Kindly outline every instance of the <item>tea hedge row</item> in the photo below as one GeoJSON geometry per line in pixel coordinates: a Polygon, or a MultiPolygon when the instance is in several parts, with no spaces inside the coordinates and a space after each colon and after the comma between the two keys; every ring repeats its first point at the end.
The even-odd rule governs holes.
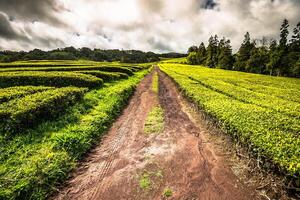
{"type": "Polygon", "coordinates": [[[34,67],[18,68],[20,67],[12,68],[7,68],[1,69],[0,67],[0,72],[4,72],[27,71],[78,71],[97,70],[109,72],[120,72],[125,73],[129,75],[133,75],[133,71],[130,69],[125,67],[117,66],[74,66],[76,67],[71,66],[68,67],[34,67]]]}
{"type": "MultiPolygon", "coordinates": [[[[242,76],[238,76],[233,72],[224,72],[219,70],[181,65],[175,65],[161,64],[160,68],[174,80],[188,97],[207,113],[211,116],[229,133],[235,138],[244,144],[248,146],[251,151],[268,161],[267,163],[271,163],[275,166],[280,168],[282,172],[289,176],[293,176],[299,179],[300,169],[300,122],[299,117],[294,117],[283,114],[279,111],[251,103],[248,101],[256,101],[255,96],[245,96],[245,102],[239,99],[225,93],[224,90],[228,93],[227,84],[223,87],[216,90],[213,81],[202,84],[198,82],[204,80],[208,77],[213,77],[217,74],[222,75],[223,72],[225,78],[229,73],[233,73],[231,81],[237,80],[237,82],[245,78],[242,76]],[[198,75],[202,73],[206,75],[201,78],[198,75]]],[[[251,77],[251,74],[247,74],[247,79],[249,77],[258,82],[267,76],[251,77]]],[[[276,78],[273,80],[267,80],[270,84],[275,82],[274,87],[278,87],[282,84],[277,82],[276,78]]],[[[295,80],[291,80],[291,85],[294,85],[295,80]]],[[[234,93],[236,88],[231,87],[234,93]]],[[[292,112],[295,107],[291,107],[290,109],[292,112]]],[[[283,82],[289,82],[288,78],[283,82]]],[[[289,108],[284,106],[283,110],[289,108]]],[[[261,81],[266,83],[266,80],[261,81]]]]}
{"type": "Polygon", "coordinates": [[[148,71],[143,70],[126,79],[107,84],[101,88],[92,90],[86,93],[83,100],[68,109],[64,114],[52,121],[48,122],[43,122],[36,129],[27,130],[27,134],[17,135],[12,139],[0,145],[0,199],[47,199],[52,191],[56,191],[55,187],[60,183],[67,178],[70,171],[75,168],[77,162],[93,145],[99,141],[99,137],[106,131],[120,113],[122,109],[127,103],[136,86],[148,71]]]}
{"type": "MultiPolygon", "coordinates": [[[[300,104],[296,102],[284,99],[271,95],[262,93],[247,89],[246,87],[241,87],[239,83],[227,82],[222,80],[222,78],[216,78],[211,75],[209,76],[197,73],[193,74],[192,77],[185,71],[180,72],[180,74],[187,76],[196,81],[204,86],[228,96],[246,103],[258,105],[259,106],[268,108],[272,110],[278,111],[282,114],[285,114],[297,117],[300,121],[300,104]]],[[[232,79],[236,79],[234,76],[232,79]]]]}
{"type": "Polygon", "coordinates": [[[77,73],[69,72],[57,72],[27,71],[25,72],[4,72],[0,73],[0,87],[4,87],[21,86],[27,85],[40,86],[40,85],[45,86],[64,87],[69,86],[86,87],[93,88],[91,87],[102,86],[103,80],[99,78],[89,75],[77,73]]]}
{"type": "Polygon", "coordinates": [[[84,88],[68,87],[64,87],[66,88],[61,88],[49,90],[29,95],[19,99],[15,99],[10,101],[6,103],[0,104],[0,132],[3,134],[8,135],[12,133],[21,132],[24,128],[33,127],[40,123],[41,121],[53,118],[58,116],[60,112],[64,110],[69,106],[77,102],[77,101],[84,96],[82,95],[88,90],[84,88]]]}
{"type": "Polygon", "coordinates": [[[119,72],[107,72],[91,70],[89,71],[75,71],[78,73],[87,74],[95,76],[102,79],[106,82],[108,81],[112,81],[117,80],[123,78],[128,78],[129,76],[127,74],[119,72]]]}
{"type": "Polygon", "coordinates": [[[39,86],[15,86],[17,87],[12,87],[1,89],[0,90],[0,103],[6,102],[16,98],[19,98],[29,94],[33,94],[39,92],[46,91],[44,90],[54,89],[53,87],[39,86]]]}

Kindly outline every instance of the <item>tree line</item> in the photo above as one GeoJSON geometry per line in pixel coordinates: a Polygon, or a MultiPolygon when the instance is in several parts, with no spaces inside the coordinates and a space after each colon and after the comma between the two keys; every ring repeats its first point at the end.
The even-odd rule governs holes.
{"type": "Polygon", "coordinates": [[[160,54],[156,54],[152,52],[145,52],[137,50],[124,50],[114,49],[108,50],[96,49],[92,49],[85,47],[77,49],[73,47],[68,47],[64,48],[55,49],[50,51],[44,51],[39,49],[35,49],[27,52],[23,51],[0,51],[0,62],[8,62],[24,60],[74,60],[83,59],[97,61],[110,61],[108,62],[116,61],[120,61],[126,63],[136,63],[155,62],[160,60],[160,54]]]}
{"type": "Polygon", "coordinates": [[[272,39],[268,41],[266,38],[259,40],[251,40],[249,32],[245,34],[244,39],[239,49],[236,54],[232,54],[232,47],[229,40],[224,37],[219,40],[217,35],[209,37],[208,45],[206,48],[203,42],[198,46],[191,46],[188,50],[188,55],[187,60],[188,64],[197,65],[204,65],[211,68],[216,68],[240,71],[263,74],[282,76],[300,77],[300,21],[294,29],[290,40],[288,39],[289,35],[289,29],[288,31],[289,24],[287,19],[284,20],[280,28],[280,36],[279,41],[272,39]]]}

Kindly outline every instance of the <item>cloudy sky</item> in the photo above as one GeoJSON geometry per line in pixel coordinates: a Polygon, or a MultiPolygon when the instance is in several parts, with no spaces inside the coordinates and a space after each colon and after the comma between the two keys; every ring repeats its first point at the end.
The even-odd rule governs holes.
{"type": "Polygon", "coordinates": [[[288,19],[292,28],[300,19],[300,0],[0,0],[0,49],[19,50],[30,50],[36,48],[47,50],[67,46],[109,49],[113,48],[126,49],[138,49],[146,51],[165,52],[171,51],[184,52],[193,44],[199,44],[202,40],[206,43],[210,35],[216,34],[230,38],[235,51],[241,42],[246,31],[250,32],[252,38],[261,38],[262,36],[278,38],[280,24],[284,18],[288,19]]]}

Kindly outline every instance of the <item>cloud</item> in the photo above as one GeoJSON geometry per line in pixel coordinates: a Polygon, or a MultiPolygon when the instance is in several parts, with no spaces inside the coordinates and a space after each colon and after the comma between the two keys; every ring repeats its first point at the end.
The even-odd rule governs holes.
{"type": "Polygon", "coordinates": [[[0,12],[0,37],[4,38],[8,40],[28,40],[28,38],[26,37],[21,33],[16,30],[12,25],[7,16],[0,12]]]}
{"type": "Polygon", "coordinates": [[[218,4],[213,0],[205,0],[203,4],[203,8],[208,9],[214,9],[218,4]]]}
{"type": "Polygon", "coordinates": [[[60,25],[64,24],[64,23],[60,21],[56,15],[59,11],[60,12],[65,9],[63,6],[63,4],[55,0],[2,0],[0,2],[0,11],[5,12],[10,18],[25,21],[30,21],[32,22],[37,21],[41,21],[49,23],[52,25],[60,25]]]}
{"type": "Polygon", "coordinates": [[[0,41],[3,48],[16,50],[38,48],[47,49],[68,46],[80,47],[103,48],[138,49],[146,51],[152,51],[163,52],[170,51],[185,52],[189,46],[203,42],[207,43],[208,38],[212,35],[217,34],[230,39],[234,50],[238,49],[246,31],[250,32],[251,38],[258,39],[264,36],[278,39],[280,26],[284,17],[289,20],[291,30],[300,18],[300,0],[188,0],[184,1],[180,0],[74,0],[0,0],[0,12],[6,13],[1,18],[0,41]],[[28,38],[28,42],[23,38],[22,37],[28,38]]]}

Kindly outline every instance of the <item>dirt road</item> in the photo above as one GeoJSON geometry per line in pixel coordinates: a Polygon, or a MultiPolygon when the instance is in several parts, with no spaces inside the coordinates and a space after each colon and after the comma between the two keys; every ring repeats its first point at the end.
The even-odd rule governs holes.
{"type": "Polygon", "coordinates": [[[152,74],[147,75],[138,87],[128,106],[120,117],[113,125],[99,146],[93,150],[61,191],[52,199],[108,200],[131,199],[182,199],[186,200],[199,199],[226,199],[230,200],[239,199],[257,199],[254,190],[241,184],[231,170],[226,156],[217,150],[209,143],[205,142],[202,134],[203,128],[194,122],[188,114],[183,109],[182,97],[172,81],[163,73],[159,71],[159,95],[151,90],[152,74]],[[160,103],[164,110],[165,116],[165,126],[163,133],[146,135],[143,130],[145,119],[152,108],[160,103]]]}

